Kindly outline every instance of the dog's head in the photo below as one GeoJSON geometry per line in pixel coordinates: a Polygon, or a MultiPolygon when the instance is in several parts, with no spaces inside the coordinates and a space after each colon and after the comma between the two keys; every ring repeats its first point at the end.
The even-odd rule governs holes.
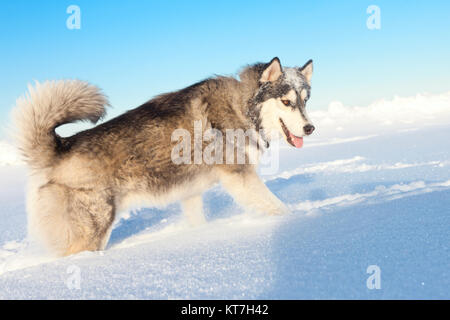
{"type": "Polygon", "coordinates": [[[279,58],[275,58],[270,62],[261,66],[258,90],[254,98],[255,103],[259,109],[259,119],[262,129],[266,132],[276,132],[278,136],[284,137],[288,143],[295,147],[300,148],[303,144],[303,136],[312,134],[315,129],[308,117],[306,111],[306,104],[310,96],[311,84],[311,79],[313,71],[313,64],[311,59],[302,68],[282,68],[279,58]]]}

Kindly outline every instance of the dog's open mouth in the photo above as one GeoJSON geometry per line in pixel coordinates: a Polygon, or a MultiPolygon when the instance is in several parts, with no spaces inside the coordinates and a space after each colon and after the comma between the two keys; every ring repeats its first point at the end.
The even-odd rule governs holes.
{"type": "Polygon", "coordinates": [[[281,126],[283,130],[286,137],[287,142],[293,146],[297,148],[301,148],[303,145],[303,139],[302,137],[298,137],[294,135],[289,131],[284,123],[280,117],[279,121],[280,119],[281,126]]]}

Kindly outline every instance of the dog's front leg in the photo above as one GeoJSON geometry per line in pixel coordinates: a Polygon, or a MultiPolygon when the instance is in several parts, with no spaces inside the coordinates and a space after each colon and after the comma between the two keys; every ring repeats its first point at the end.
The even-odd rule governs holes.
{"type": "Polygon", "coordinates": [[[202,195],[200,194],[195,196],[185,199],[181,202],[183,212],[188,220],[189,224],[193,226],[197,226],[205,223],[206,221],[204,216],[203,209],[202,195]]]}
{"type": "Polygon", "coordinates": [[[254,169],[249,169],[242,172],[224,172],[221,176],[221,183],[227,191],[239,204],[248,209],[260,213],[266,213],[272,215],[280,215],[289,212],[289,210],[267,187],[261,180],[254,169]]]}

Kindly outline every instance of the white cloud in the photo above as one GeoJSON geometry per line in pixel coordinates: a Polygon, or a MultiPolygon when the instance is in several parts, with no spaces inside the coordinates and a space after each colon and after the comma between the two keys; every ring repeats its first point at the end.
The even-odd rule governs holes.
{"type": "Polygon", "coordinates": [[[2,141],[0,141],[0,166],[17,165],[22,164],[22,161],[18,152],[16,148],[10,144],[6,142],[2,141]]]}
{"type": "Polygon", "coordinates": [[[314,123],[317,129],[317,134],[322,137],[335,137],[352,136],[356,134],[378,134],[387,132],[412,130],[433,125],[450,124],[450,91],[446,93],[433,95],[431,94],[420,94],[410,97],[399,97],[397,96],[390,100],[383,99],[374,102],[368,106],[364,107],[354,106],[344,106],[341,102],[335,101],[330,103],[328,109],[315,111],[310,112],[310,117],[314,123]]]}

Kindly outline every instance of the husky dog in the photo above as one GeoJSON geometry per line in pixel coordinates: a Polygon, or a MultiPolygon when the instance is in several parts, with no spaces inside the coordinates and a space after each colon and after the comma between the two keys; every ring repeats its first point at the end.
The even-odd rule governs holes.
{"type": "MultiPolygon", "coordinates": [[[[193,225],[205,222],[202,210],[202,193],[218,181],[239,204],[250,210],[274,215],[287,212],[285,205],[271,193],[258,176],[255,164],[175,164],[171,156],[174,143],[171,139],[172,132],[181,127],[192,133],[194,120],[204,123],[203,129],[213,128],[225,133],[225,129],[239,129],[274,130],[293,146],[299,148],[303,143],[303,136],[312,134],[314,128],[306,114],[305,105],[310,96],[310,83],[313,69],[311,59],[302,68],[282,68],[279,58],[274,58],[271,62],[254,64],[243,69],[238,80],[231,77],[213,77],[178,91],[160,95],[138,107],[93,128],[68,137],[61,137],[54,131],[58,126],[80,120],[89,120],[94,123],[104,116],[108,101],[99,89],[87,83],[76,80],[39,83],[29,89],[28,95],[18,99],[14,114],[18,143],[31,172],[27,196],[28,228],[30,235],[42,240],[50,250],[59,255],[68,255],[87,250],[103,250],[107,244],[116,213],[139,201],[145,200],[152,205],[162,205],[179,200],[187,218],[193,225]]],[[[261,150],[270,142],[267,137],[261,137],[266,143],[261,150]]]]}

